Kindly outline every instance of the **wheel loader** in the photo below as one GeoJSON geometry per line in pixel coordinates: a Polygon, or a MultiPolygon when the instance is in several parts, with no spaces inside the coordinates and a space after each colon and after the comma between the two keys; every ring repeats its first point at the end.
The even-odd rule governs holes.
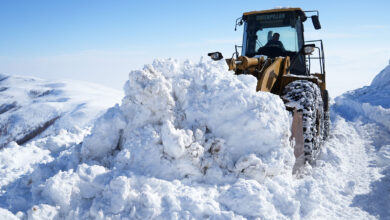
{"type": "MultiPolygon", "coordinates": [[[[236,27],[244,25],[242,46],[236,46],[232,57],[226,60],[229,70],[234,71],[236,75],[249,74],[257,78],[257,91],[270,92],[281,97],[292,116],[291,137],[295,142],[294,153],[297,159],[295,164],[313,163],[318,156],[321,145],[327,139],[329,131],[329,108],[328,93],[326,89],[325,60],[322,40],[315,40],[305,41],[304,30],[304,22],[311,18],[315,30],[321,29],[318,11],[304,11],[299,8],[279,8],[277,9],[247,12],[236,20],[236,27]],[[237,51],[241,47],[241,56],[237,51]]],[[[219,60],[224,57],[219,51],[207,54],[214,60],[219,60]]]]}

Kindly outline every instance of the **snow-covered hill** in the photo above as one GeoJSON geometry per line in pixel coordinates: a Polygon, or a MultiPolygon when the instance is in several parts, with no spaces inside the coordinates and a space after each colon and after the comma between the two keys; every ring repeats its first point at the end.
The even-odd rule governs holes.
{"type": "Polygon", "coordinates": [[[120,103],[121,97],[121,92],[90,83],[71,81],[52,82],[30,77],[8,76],[0,74],[0,149],[12,141],[22,144],[27,142],[43,132],[42,136],[47,136],[59,132],[59,130],[64,129],[71,132],[75,132],[79,129],[93,124],[93,119],[115,103],[120,103]],[[45,131],[48,127],[49,131],[45,131]]]}
{"type": "MultiPolygon", "coordinates": [[[[358,90],[337,98],[332,110],[332,129],[330,138],[323,148],[320,158],[314,167],[306,166],[296,174],[292,174],[294,159],[288,124],[291,119],[279,97],[268,93],[255,93],[256,78],[244,75],[236,76],[226,70],[224,62],[183,63],[173,60],[157,60],[151,65],[147,65],[141,70],[131,72],[125,86],[125,95],[121,105],[113,105],[118,101],[117,93],[82,83],[54,83],[24,78],[2,76],[0,94],[7,98],[0,107],[0,123],[5,124],[9,127],[1,138],[3,147],[0,151],[0,219],[119,219],[123,218],[134,219],[247,219],[363,219],[390,218],[388,194],[378,197],[389,188],[390,145],[388,116],[390,91],[384,89],[388,84],[376,83],[376,78],[367,89],[365,100],[358,90]],[[110,107],[107,111],[98,118],[100,110],[110,107]],[[386,91],[378,97],[379,90],[386,91]],[[377,120],[380,113],[383,120],[377,120]],[[367,104],[370,108],[360,108],[367,104]]],[[[382,82],[390,79],[388,66],[377,78],[382,82]]]]}

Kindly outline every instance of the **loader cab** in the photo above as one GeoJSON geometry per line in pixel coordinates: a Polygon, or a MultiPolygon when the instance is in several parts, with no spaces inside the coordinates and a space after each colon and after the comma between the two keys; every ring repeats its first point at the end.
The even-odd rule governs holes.
{"type": "Polygon", "coordinates": [[[244,13],[241,21],[244,25],[244,29],[242,49],[242,55],[247,57],[264,56],[272,58],[281,56],[284,57],[289,56],[292,64],[290,71],[294,74],[301,75],[308,75],[308,67],[307,69],[305,54],[302,52],[305,44],[303,32],[304,32],[303,22],[307,20],[305,13],[299,8],[284,8],[261,11],[256,11],[244,13]],[[283,46],[283,48],[271,44],[267,44],[277,32],[280,36],[279,40],[283,46]]]}

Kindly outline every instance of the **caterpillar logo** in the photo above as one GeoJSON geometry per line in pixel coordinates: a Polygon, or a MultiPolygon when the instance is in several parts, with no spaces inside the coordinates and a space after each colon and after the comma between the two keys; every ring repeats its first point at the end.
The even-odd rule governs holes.
{"type": "Polygon", "coordinates": [[[259,15],[256,18],[256,20],[262,21],[275,20],[280,20],[285,18],[285,14],[283,13],[277,13],[273,14],[259,15]]]}

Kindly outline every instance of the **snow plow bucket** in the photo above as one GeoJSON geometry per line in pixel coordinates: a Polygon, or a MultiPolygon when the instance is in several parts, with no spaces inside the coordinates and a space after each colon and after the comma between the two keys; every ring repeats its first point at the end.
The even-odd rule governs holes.
{"type": "Polygon", "coordinates": [[[298,111],[294,108],[292,111],[293,117],[291,129],[292,134],[291,138],[294,142],[295,140],[294,153],[296,160],[293,171],[294,172],[298,169],[303,166],[305,162],[304,155],[304,145],[303,126],[303,122],[302,115],[303,115],[302,111],[298,111]]]}

